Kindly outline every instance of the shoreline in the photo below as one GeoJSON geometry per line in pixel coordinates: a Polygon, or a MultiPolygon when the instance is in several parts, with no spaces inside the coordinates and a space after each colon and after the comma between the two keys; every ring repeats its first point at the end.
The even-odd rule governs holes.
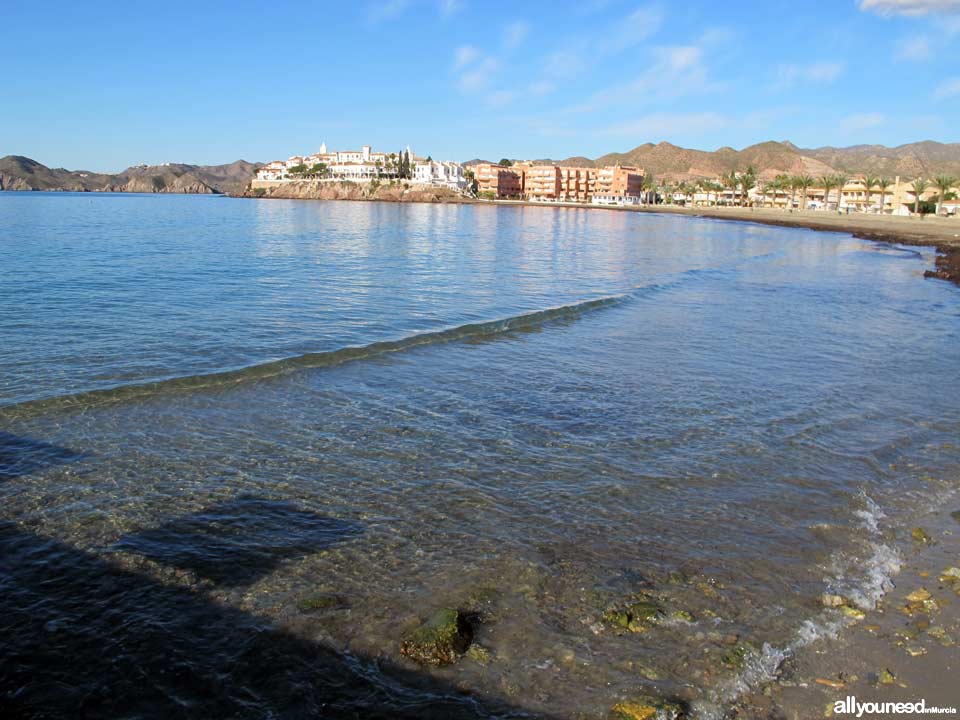
{"type": "Polygon", "coordinates": [[[570,203],[549,203],[524,200],[483,200],[464,197],[449,191],[431,193],[420,188],[413,188],[383,196],[376,194],[369,196],[352,188],[350,192],[325,193],[325,197],[311,196],[309,189],[303,188],[301,192],[285,192],[257,197],[248,190],[228,197],[251,199],[338,200],[378,202],[402,202],[544,207],[665,214],[785,227],[804,228],[824,232],[846,233],[861,239],[888,244],[931,247],[937,251],[935,267],[924,272],[925,277],[946,280],[960,286],[960,219],[940,217],[924,218],[857,214],[842,215],[829,212],[808,210],[792,212],[765,208],[687,207],[671,205],[617,206],[570,203]]]}
{"type": "Polygon", "coordinates": [[[958,666],[957,645],[960,640],[960,581],[955,578],[960,550],[960,513],[955,502],[914,518],[923,534],[898,538],[897,546],[902,559],[900,570],[890,579],[893,587],[878,600],[875,607],[839,629],[835,636],[823,638],[791,656],[782,664],[777,678],[741,698],[734,706],[733,717],[779,717],[788,720],[834,716],[833,704],[853,695],[861,703],[926,701],[927,707],[954,707],[960,713],[960,693],[954,682],[958,666]]]}

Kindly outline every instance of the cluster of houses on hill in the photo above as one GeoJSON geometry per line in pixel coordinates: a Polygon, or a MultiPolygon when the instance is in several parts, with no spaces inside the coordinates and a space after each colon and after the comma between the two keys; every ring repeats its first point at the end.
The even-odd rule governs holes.
{"type": "Polygon", "coordinates": [[[643,191],[643,171],[637,168],[616,166],[602,168],[570,167],[560,165],[527,163],[501,164],[480,163],[472,167],[465,167],[459,163],[416,156],[409,147],[398,153],[375,152],[370,146],[364,146],[358,151],[328,151],[324,143],[317,153],[270,162],[258,169],[252,182],[252,189],[272,187],[289,182],[355,182],[360,183],[406,181],[412,184],[447,188],[482,198],[620,205],[640,204],[643,191]]]}
{"type": "Polygon", "coordinates": [[[375,152],[368,146],[364,146],[358,151],[328,151],[324,142],[317,153],[270,162],[257,171],[252,183],[253,188],[274,186],[279,183],[304,180],[367,183],[377,181],[405,180],[417,184],[447,187],[454,190],[466,191],[470,184],[464,173],[462,165],[455,162],[442,162],[416,156],[408,147],[398,153],[375,152]]]}
{"type": "Polygon", "coordinates": [[[520,162],[476,163],[469,167],[450,161],[439,161],[415,155],[409,147],[397,153],[375,152],[369,145],[355,151],[328,151],[324,143],[316,153],[271,162],[258,169],[252,183],[252,189],[273,187],[288,182],[340,182],[371,183],[403,181],[408,184],[447,188],[466,195],[494,200],[517,200],[548,203],[572,203],[625,206],[662,202],[697,206],[720,205],[826,210],[906,215],[921,211],[921,204],[936,197],[938,214],[960,214],[957,187],[946,193],[938,189],[937,182],[943,185],[943,177],[928,181],[836,175],[815,179],[805,175],[762,179],[754,175],[733,173],[716,179],[672,184],[656,184],[641,168],[617,165],[597,168],[548,163],[520,162]]]}

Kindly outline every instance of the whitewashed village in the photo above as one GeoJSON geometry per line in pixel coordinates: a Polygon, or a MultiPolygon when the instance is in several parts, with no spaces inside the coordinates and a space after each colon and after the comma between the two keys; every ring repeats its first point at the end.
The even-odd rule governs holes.
{"type": "Polygon", "coordinates": [[[475,162],[467,164],[418,156],[408,146],[399,152],[374,151],[368,144],[357,150],[329,151],[324,142],[316,153],[272,161],[257,170],[249,188],[255,193],[292,184],[357,184],[371,186],[402,183],[404,187],[444,189],[466,199],[494,201],[619,206],[660,205],[777,208],[787,211],[824,211],[896,215],[931,214],[960,217],[958,179],[945,176],[912,179],[833,174],[816,177],[801,172],[796,175],[760,173],[751,168],[713,178],[658,180],[642,168],[616,165],[599,168],[530,161],[475,162]]]}

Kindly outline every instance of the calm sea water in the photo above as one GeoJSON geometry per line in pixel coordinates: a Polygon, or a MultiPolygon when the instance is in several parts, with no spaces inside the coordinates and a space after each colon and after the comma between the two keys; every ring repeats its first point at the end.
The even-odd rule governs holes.
{"type": "Polygon", "coordinates": [[[746,688],[767,678],[781,661],[845,622],[815,602],[824,591],[843,592],[869,607],[897,569],[904,533],[915,514],[954,495],[960,475],[960,406],[952,389],[960,363],[960,290],[922,277],[931,256],[837,235],[698,219],[579,209],[229,200],[207,197],[0,193],[0,712],[5,717],[602,717],[613,703],[641,692],[684,699],[699,717],[717,717],[746,688]],[[398,637],[443,606],[460,608],[477,618],[475,643],[490,651],[489,663],[468,656],[449,668],[423,669],[399,655],[398,637]],[[604,624],[604,611],[641,597],[654,601],[665,616],[640,634],[604,624]],[[330,600],[320,610],[303,607],[318,592],[330,600]]]}

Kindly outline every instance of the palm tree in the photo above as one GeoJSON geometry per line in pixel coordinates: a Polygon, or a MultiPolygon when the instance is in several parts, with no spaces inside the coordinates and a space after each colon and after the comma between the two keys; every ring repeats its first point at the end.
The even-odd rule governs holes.
{"type": "Polygon", "coordinates": [[[836,180],[834,176],[826,175],[820,178],[819,183],[824,187],[824,200],[823,209],[827,211],[829,200],[830,190],[834,187],[836,180]]]}
{"type": "Polygon", "coordinates": [[[892,183],[890,179],[883,177],[878,177],[876,183],[880,190],[880,214],[884,214],[885,204],[885,199],[886,191],[892,183]]]}
{"type": "Polygon", "coordinates": [[[745,172],[740,175],[740,183],[742,190],[741,206],[745,206],[749,198],[749,191],[756,187],[756,182],[757,176],[755,168],[751,164],[745,172]]]}
{"type": "Polygon", "coordinates": [[[721,176],[721,181],[725,189],[729,189],[733,191],[734,201],[736,203],[738,180],[735,170],[729,173],[721,176]]]}
{"type": "Polygon", "coordinates": [[[957,181],[957,179],[948,175],[939,175],[934,180],[934,184],[939,191],[936,212],[938,216],[941,214],[942,204],[947,193],[957,181]]]}
{"type": "Polygon", "coordinates": [[[929,186],[929,182],[921,177],[914,180],[913,183],[913,191],[915,195],[914,210],[914,214],[919,214],[919,205],[922,195],[929,186]]]}
{"type": "Polygon", "coordinates": [[[865,187],[865,200],[864,211],[870,208],[872,193],[872,188],[876,186],[877,182],[876,178],[868,174],[863,177],[863,183],[865,187]]]}
{"type": "Polygon", "coordinates": [[[653,175],[653,173],[649,173],[643,176],[644,201],[648,203],[652,197],[654,204],[656,204],[657,180],[653,175]]]}
{"type": "Polygon", "coordinates": [[[802,205],[801,209],[805,210],[807,206],[807,192],[809,188],[813,183],[813,179],[810,175],[803,173],[795,178],[797,186],[802,190],[802,205]]]}
{"type": "Polygon", "coordinates": [[[766,207],[768,200],[770,190],[774,190],[774,194],[776,192],[775,181],[771,180],[763,183],[762,188],[762,201],[763,207],[766,207]]]}
{"type": "MultiPolygon", "coordinates": [[[[789,190],[793,191],[792,177],[786,174],[780,174],[776,176],[775,181],[777,184],[777,189],[785,193],[789,190]]],[[[776,205],[776,195],[774,199],[775,200],[774,205],[776,205]]],[[[786,201],[785,203],[785,210],[786,208],[786,201]]]]}
{"type": "Polygon", "coordinates": [[[839,173],[834,176],[834,181],[837,187],[837,211],[839,212],[841,208],[842,194],[845,187],[851,180],[847,174],[839,173]]]}

